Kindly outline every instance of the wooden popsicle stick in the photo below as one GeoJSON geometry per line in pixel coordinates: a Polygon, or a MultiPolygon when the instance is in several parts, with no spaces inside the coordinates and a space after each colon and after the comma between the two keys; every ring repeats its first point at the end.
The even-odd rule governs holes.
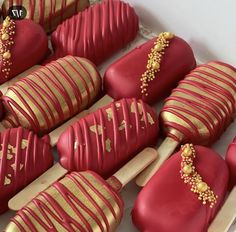
{"type": "Polygon", "coordinates": [[[211,224],[208,229],[208,232],[227,232],[236,218],[236,187],[234,187],[223,206],[222,207],[211,224]]]}
{"type": "Polygon", "coordinates": [[[30,74],[36,70],[40,67],[41,67],[40,65],[36,65],[32,67],[20,74],[9,80],[1,85],[0,86],[0,91],[1,91],[3,95],[7,92],[7,89],[22,78],[30,74]]]}
{"type": "MultiPolygon", "coordinates": [[[[58,162],[52,167],[17,194],[8,202],[8,206],[11,210],[18,211],[34,198],[42,191],[43,191],[56,181],[65,175],[68,171],[62,167],[58,162]]],[[[122,183],[123,187],[139,173],[143,170],[152,162],[157,158],[157,151],[152,148],[146,148],[141,152],[122,168],[118,172],[113,175],[122,183]]]]}
{"type": "Polygon", "coordinates": [[[178,142],[171,138],[167,137],[163,142],[159,148],[158,148],[157,152],[159,155],[156,161],[155,161],[146,169],[141,173],[140,173],[136,179],[136,184],[141,187],[144,187],[149,180],[156,172],[164,162],[174,151],[179,144],[178,142]]]}
{"type": "Polygon", "coordinates": [[[153,161],[157,159],[158,155],[157,150],[153,148],[147,147],[137,155],[130,161],[119,170],[111,177],[107,180],[110,183],[112,183],[112,178],[114,177],[119,181],[122,186],[122,188],[133,179],[141,172],[150,165],[153,161]],[[108,180],[110,179],[111,181],[108,180]]]}
{"type": "Polygon", "coordinates": [[[63,124],[59,127],[54,130],[50,133],[49,134],[51,146],[55,146],[60,136],[69,126],[74,124],[75,122],[89,114],[106,105],[112,102],[113,100],[114,99],[107,95],[106,95],[103,97],[94,104],[88,109],[81,112],[63,124]]]}
{"type": "Polygon", "coordinates": [[[9,200],[8,205],[8,206],[11,210],[18,211],[35,197],[42,191],[49,187],[50,185],[65,175],[68,171],[62,167],[59,163],[57,163],[38,178],[26,187],[11,199],[9,200]]]}

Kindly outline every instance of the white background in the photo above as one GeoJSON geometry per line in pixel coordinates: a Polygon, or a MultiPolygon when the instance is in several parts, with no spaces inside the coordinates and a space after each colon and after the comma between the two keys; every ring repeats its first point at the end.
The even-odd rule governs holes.
{"type": "Polygon", "coordinates": [[[231,63],[236,66],[236,0],[230,0],[183,0],[128,0],[134,7],[144,23],[159,32],[167,30],[171,31],[187,40],[191,45],[199,59],[205,62],[212,59],[216,59],[231,63]]]}

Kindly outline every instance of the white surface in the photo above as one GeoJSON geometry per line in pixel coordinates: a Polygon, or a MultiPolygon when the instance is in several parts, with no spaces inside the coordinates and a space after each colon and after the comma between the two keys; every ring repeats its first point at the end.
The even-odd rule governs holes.
{"type": "Polygon", "coordinates": [[[167,29],[184,38],[189,42],[198,58],[204,62],[214,59],[218,59],[232,64],[236,66],[236,45],[235,41],[236,33],[236,28],[235,26],[236,18],[235,10],[236,6],[236,0],[229,0],[225,1],[219,0],[204,0],[199,1],[193,0],[162,0],[158,1],[152,0],[128,0],[134,7],[144,23],[159,32],[167,30],[167,29]]]}
{"type": "MultiPolygon", "coordinates": [[[[234,3],[233,0],[228,0],[227,5],[221,6],[220,1],[218,0],[213,1],[207,0],[204,1],[204,6],[198,1],[181,0],[181,2],[176,0],[155,1],[149,0],[129,0],[137,9],[137,11],[146,24],[152,26],[157,32],[164,31],[171,31],[181,36],[190,42],[196,53],[199,60],[206,61],[209,59],[216,59],[220,57],[222,61],[230,62],[236,65],[236,45],[235,41],[236,32],[230,29],[234,26],[232,21],[234,16],[233,7],[234,3]],[[224,19],[220,18],[216,11],[222,8],[224,12],[224,19]],[[222,28],[223,33],[217,28],[222,28]],[[211,34],[208,33],[210,29],[211,34]]],[[[130,214],[134,201],[139,189],[134,183],[130,183],[122,192],[123,199],[125,200],[125,210],[123,220],[117,232],[133,232],[137,231],[132,225],[130,214]]],[[[232,140],[235,135],[236,123],[235,121],[216,144],[213,147],[219,154],[224,155],[228,145],[232,140]]],[[[10,217],[14,216],[14,212],[9,211],[0,217],[0,230],[2,231],[9,222],[10,217]]],[[[127,51],[125,49],[101,67],[104,71],[107,65],[127,51]]],[[[139,37],[133,44],[132,47],[145,41],[139,37]]],[[[156,107],[158,113],[162,103],[160,103],[156,107]]],[[[236,226],[233,226],[230,231],[236,231],[236,226]]],[[[132,49],[130,45],[128,49],[132,49]]]]}

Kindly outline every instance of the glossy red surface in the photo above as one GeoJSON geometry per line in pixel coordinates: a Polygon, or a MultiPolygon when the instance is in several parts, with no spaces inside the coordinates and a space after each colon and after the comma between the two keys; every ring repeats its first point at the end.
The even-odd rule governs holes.
{"type": "Polygon", "coordinates": [[[228,165],[230,172],[230,183],[229,185],[230,189],[234,187],[236,184],[236,136],[233,141],[228,147],[228,149],[226,155],[226,161],[228,165]]]}
{"type": "Polygon", "coordinates": [[[137,97],[149,103],[155,103],[161,98],[168,95],[172,89],[176,86],[179,80],[183,79],[185,75],[195,68],[196,62],[191,47],[182,39],[175,36],[170,42],[169,47],[165,49],[165,53],[160,64],[160,71],[156,75],[155,79],[149,83],[147,90],[148,96],[141,95],[141,83],[140,79],[142,75],[146,70],[148,55],[153,47],[156,40],[156,38],[153,39],[136,48],[110,65],[106,71],[104,78],[104,84],[106,92],[115,99],[119,99],[123,97],[137,97]]]}
{"type": "Polygon", "coordinates": [[[53,162],[53,157],[50,145],[48,135],[42,138],[38,138],[34,133],[28,130],[21,128],[15,128],[13,129],[8,129],[0,134],[0,145],[1,147],[0,156],[0,213],[5,212],[8,208],[7,204],[9,199],[31,182],[43,173],[52,166],[53,162]]]}
{"type": "Polygon", "coordinates": [[[100,64],[116,52],[125,46],[135,38],[139,28],[138,25],[138,18],[134,10],[130,5],[118,0],[105,0],[93,6],[65,21],[57,27],[56,31],[51,36],[52,43],[55,53],[49,60],[55,59],[69,54],[87,58],[97,65],[100,64]]]}
{"type": "Polygon", "coordinates": [[[11,54],[11,59],[12,65],[10,66],[11,70],[8,79],[5,78],[5,74],[2,71],[2,62],[0,59],[0,84],[3,83],[33,66],[40,63],[44,59],[47,54],[48,50],[48,39],[46,34],[41,26],[34,22],[27,19],[15,21],[15,34],[13,37],[14,44],[10,50],[11,54]]]}
{"type": "Polygon", "coordinates": [[[121,100],[110,104],[83,118],[67,129],[60,137],[57,144],[57,147],[60,158],[60,162],[63,167],[71,171],[72,170],[80,171],[89,169],[96,172],[105,178],[109,177],[135,155],[144,148],[155,144],[156,143],[159,130],[157,117],[155,111],[149,106],[140,100],[130,99],[123,99],[121,100]]]}
{"type": "Polygon", "coordinates": [[[212,208],[209,207],[209,204],[203,205],[196,194],[190,191],[190,185],[184,183],[181,177],[180,171],[181,165],[181,157],[180,152],[178,152],[165,162],[159,170],[150,180],[144,188],[140,192],[136,200],[132,215],[133,222],[140,231],[147,232],[171,232],[175,231],[182,232],[206,232],[210,222],[212,221],[223,201],[227,191],[228,181],[229,175],[227,166],[223,159],[215,152],[208,148],[200,146],[195,146],[196,153],[196,157],[194,160],[194,166],[203,179],[218,197],[216,205],[212,208]]]}

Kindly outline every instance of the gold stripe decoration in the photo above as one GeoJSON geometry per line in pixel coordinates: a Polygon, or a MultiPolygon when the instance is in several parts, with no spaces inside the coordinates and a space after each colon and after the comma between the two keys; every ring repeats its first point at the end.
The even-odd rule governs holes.
{"type": "Polygon", "coordinates": [[[183,179],[184,183],[189,184],[191,187],[191,191],[198,195],[198,199],[205,205],[208,203],[210,204],[210,208],[213,208],[217,201],[218,196],[214,194],[214,193],[208,185],[203,180],[199,173],[196,171],[196,167],[194,167],[193,160],[196,156],[196,152],[194,148],[193,144],[186,144],[182,146],[181,147],[181,155],[182,159],[181,164],[181,172],[180,170],[181,175],[181,179],[183,179]]]}
{"type": "Polygon", "coordinates": [[[9,76],[12,64],[11,59],[11,49],[14,43],[13,38],[13,37],[15,33],[15,23],[8,15],[3,22],[2,27],[0,31],[0,54],[2,65],[1,72],[4,73],[4,77],[7,79],[9,76]]]}
{"type": "Polygon", "coordinates": [[[146,96],[148,96],[147,90],[149,83],[150,82],[156,78],[156,74],[160,71],[161,63],[164,53],[165,55],[165,50],[169,45],[170,41],[174,36],[174,34],[169,32],[164,32],[160,34],[159,35],[154,43],[154,45],[151,51],[148,55],[148,59],[146,68],[148,69],[142,74],[140,81],[141,79],[141,93],[146,96]]]}

